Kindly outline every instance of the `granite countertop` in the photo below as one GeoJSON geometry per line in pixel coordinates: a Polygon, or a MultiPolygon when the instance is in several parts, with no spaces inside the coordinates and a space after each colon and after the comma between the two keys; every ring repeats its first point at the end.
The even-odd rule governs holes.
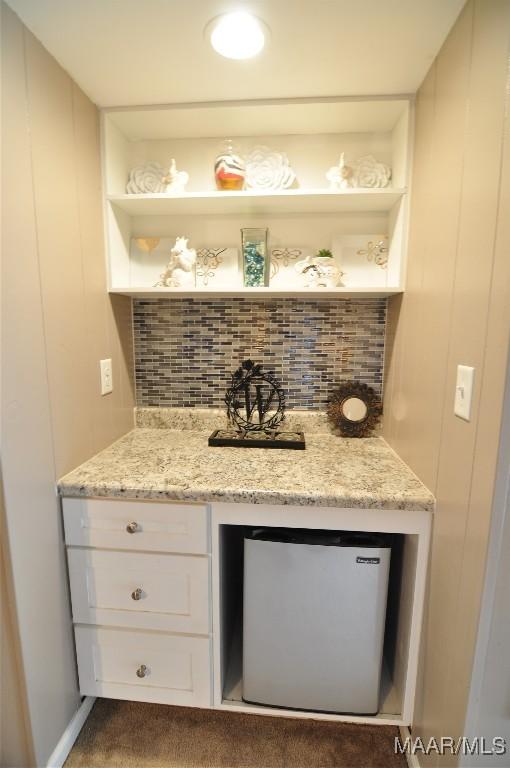
{"type": "Polygon", "coordinates": [[[213,501],[416,510],[433,511],[435,498],[398,457],[382,438],[349,439],[326,433],[305,432],[306,450],[208,447],[207,440],[211,430],[195,423],[193,429],[138,427],[61,479],[58,485],[61,496],[161,499],[209,502],[213,501]]]}

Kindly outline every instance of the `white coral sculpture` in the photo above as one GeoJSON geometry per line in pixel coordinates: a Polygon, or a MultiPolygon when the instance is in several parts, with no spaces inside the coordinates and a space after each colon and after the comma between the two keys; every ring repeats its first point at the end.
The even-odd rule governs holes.
{"type": "Polygon", "coordinates": [[[166,191],[167,186],[165,169],[158,162],[150,162],[145,165],[136,167],[130,172],[126,190],[128,194],[145,194],[162,193],[166,191]]]}
{"type": "Polygon", "coordinates": [[[368,188],[383,188],[389,185],[392,173],[391,168],[387,165],[377,160],[371,155],[366,155],[353,162],[353,181],[355,187],[368,188]]]}
{"type": "Polygon", "coordinates": [[[195,249],[188,248],[188,239],[183,237],[178,237],[172,249],[169,262],[165,270],[160,276],[159,280],[153,287],[194,287],[194,266],[196,262],[196,253],[195,249]]]}
{"type": "Polygon", "coordinates": [[[286,189],[292,186],[296,179],[296,175],[289,163],[288,157],[283,153],[276,152],[264,146],[257,146],[250,153],[246,159],[246,172],[245,183],[247,188],[263,191],[269,191],[281,189],[286,189]]]}
{"type": "Polygon", "coordinates": [[[131,170],[126,188],[127,194],[143,194],[166,193],[178,194],[184,192],[184,189],[189,180],[189,174],[184,171],[178,171],[176,167],[176,161],[172,158],[169,169],[167,170],[157,162],[150,162],[143,166],[138,166],[131,170]]]}

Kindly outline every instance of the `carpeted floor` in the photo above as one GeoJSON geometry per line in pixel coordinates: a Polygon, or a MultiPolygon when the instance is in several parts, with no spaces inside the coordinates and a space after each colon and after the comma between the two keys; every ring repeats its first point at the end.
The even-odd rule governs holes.
{"type": "Polygon", "coordinates": [[[394,741],[399,729],[388,726],[369,726],[298,719],[291,719],[102,699],[98,699],[65,764],[65,768],[355,768],[406,768],[405,757],[394,753],[394,741]]]}

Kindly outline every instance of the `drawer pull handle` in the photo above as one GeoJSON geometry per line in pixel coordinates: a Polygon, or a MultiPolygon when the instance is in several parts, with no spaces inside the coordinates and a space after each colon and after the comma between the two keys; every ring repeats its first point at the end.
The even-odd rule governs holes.
{"type": "Polygon", "coordinates": [[[136,588],[131,594],[131,596],[134,601],[138,601],[142,598],[143,592],[141,588],[136,588]]]}
{"type": "Polygon", "coordinates": [[[126,531],[131,534],[133,534],[137,532],[139,528],[139,527],[138,523],[133,521],[134,522],[129,522],[126,527],[126,531]]]}
{"type": "Polygon", "coordinates": [[[149,670],[147,666],[143,664],[137,669],[136,674],[139,678],[143,678],[147,676],[149,674],[149,670]]]}

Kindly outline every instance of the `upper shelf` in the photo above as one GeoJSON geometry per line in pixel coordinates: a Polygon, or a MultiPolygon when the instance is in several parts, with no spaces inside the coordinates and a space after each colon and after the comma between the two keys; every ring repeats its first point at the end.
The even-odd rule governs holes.
{"type": "Polygon", "coordinates": [[[405,98],[382,97],[366,100],[355,97],[335,98],[320,98],[276,99],[264,103],[260,101],[179,104],[137,108],[117,108],[105,109],[104,113],[129,141],[203,138],[207,137],[278,136],[284,134],[297,135],[391,131],[408,107],[409,100],[405,98]]]}
{"type": "Polygon", "coordinates": [[[174,196],[166,194],[115,195],[107,198],[111,203],[133,216],[163,215],[252,214],[321,213],[354,212],[366,211],[388,212],[407,190],[391,188],[389,189],[356,189],[337,191],[326,189],[293,189],[276,191],[269,193],[249,190],[225,192],[214,191],[198,192],[187,192],[174,196]]]}

